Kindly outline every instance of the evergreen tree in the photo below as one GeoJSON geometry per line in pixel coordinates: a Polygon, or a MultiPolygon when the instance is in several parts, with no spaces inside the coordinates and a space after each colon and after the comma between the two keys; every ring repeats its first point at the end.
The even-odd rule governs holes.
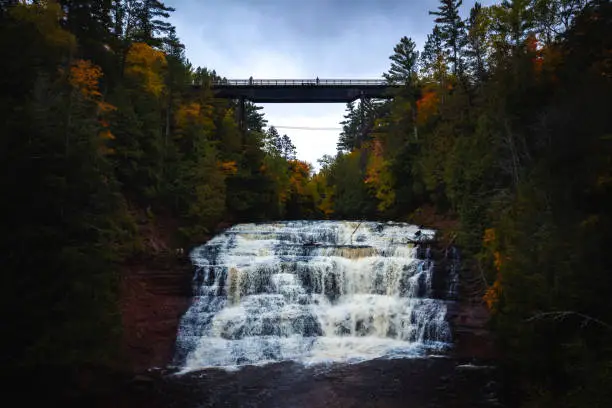
{"type": "Polygon", "coordinates": [[[477,82],[482,82],[486,80],[487,74],[487,63],[489,50],[488,47],[488,37],[490,26],[490,20],[487,14],[487,10],[483,8],[481,4],[476,2],[472,8],[466,25],[467,31],[467,45],[465,53],[467,64],[472,75],[477,82]]]}
{"type": "Polygon", "coordinates": [[[427,39],[420,57],[421,61],[421,71],[424,76],[432,79],[437,83],[443,83],[447,74],[447,68],[448,54],[444,48],[443,34],[439,26],[435,26],[431,34],[428,34],[427,39]]]}
{"type": "Polygon", "coordinates": [[[437,11],[430,11],[430,14],[436,16],[435,22],[439,25],[441,37],[445,42],[446,47],[450,50],[450,61],[453,67],[453,73],[456,77],[462,75],[464,70],[464,65],[462,57],[462,51],[466,41],[465,25],[459,14],[459,9],[462,4],[462,0],[440,0],[440,4],[437,11]]]}
{"type": "Polygon", "coordinates": [[[265,147],[267,153],[273,155],[277,156],[281,156],[283,152],[282,139],[277,129],[273,126],[268,128],[265,134],[265,144],[264,149],[265,147]]]}
{"type": "Polygon", "coordinates": [[[350,151],[357,145],[356,141],[358,137],[359,127],[359,118],[358,120],[359,113],[356,111],[354,102],[349,102],[346,107],[347,112],[344,116],[344,121],[340,122],[342,129],[337,145],[338,151],[350,151]]]}
{"type": "Polygon", "coordinates": [[[164,20],[170,17],[170,13],[175,11],[174,8],[166,6],[162,1],[156,0],[143,0],[137,6],[137,11],[139,23],[138,32],[135,40],[143,42],[156,47],[161,47],[163,44],[173,40],[175,29],[169,22],[164,20]]]}
{"type": "Polygon", "coordinates": [[[286,134],[282,136],[281,141],[281,149],[282,155],[285,160],[296,160],[296,148],[293,144],[290,138],[286,135],[286,134]]]}
{"type": "Polygon", "coordinates": [[[416,66],[419,56],[419,52],[415,50],[416,46],[413,40],[407,37],[402,37],[399,42],[394,48],[394,54],[390,56],[392,62],[389,71],[382,76],[390,83],[399,83],[408,86],[412,85],[416,79],[416,66]]]}

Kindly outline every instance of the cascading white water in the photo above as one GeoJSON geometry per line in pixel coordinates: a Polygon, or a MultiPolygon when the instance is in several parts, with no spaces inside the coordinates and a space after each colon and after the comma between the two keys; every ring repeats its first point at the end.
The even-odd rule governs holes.
{"type": "Polygon", "coordinates": [[[432,298],[433,262],[427,259],[417,259],[415,241],[433,239],[434,231],[402,223],[392,223],[325,221],[296,221],[264,224],[242,224],[233,227],[192,251],[191,258],[196,267],[194,301],[180,323],[176,359],[187,370],[215,366],[227,367],[291,359],[307,363],[327,361],[353,361],[385,356],[419,356],[431,350],[440,350],[448,346],[450,337],[445,301],[432,298]]]}

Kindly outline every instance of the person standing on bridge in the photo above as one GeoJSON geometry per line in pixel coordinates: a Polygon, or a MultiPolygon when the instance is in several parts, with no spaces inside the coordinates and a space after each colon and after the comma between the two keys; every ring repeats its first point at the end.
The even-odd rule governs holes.
{"type": "Polygon", "coordinates": [[[249,79],[249,85],[253,85],[253,78],[252,75],[249,79]]]}
{"type": "Polygon", "coordinates": [[[316,85],[319,85],[319,79],[317,75],[316,80],[316,85]]]}

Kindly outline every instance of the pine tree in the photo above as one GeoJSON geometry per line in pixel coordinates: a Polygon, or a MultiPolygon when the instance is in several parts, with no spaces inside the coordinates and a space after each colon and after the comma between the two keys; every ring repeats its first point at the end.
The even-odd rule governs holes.
{"type": "Polygon", "coordinates": [[[431,34],[428,34],[426,42],[423,51],[420,56],[421,62],[420,61],[422,75],[432,79],[438,83],[443,83],[447,74],[447,62],[449,58],[444,46],[443,34],[439,26],[435,26],[431,34]]]}
{"type": "Polygon", "coordinates": [[[522,47],[526,39],[530,29],[534,28],[534,12],[531,0],[503,0],[501,4],[495,7],[496,17],[494,28],[500,37],[500,41],[507,44],[514,49],[515,54],[522,47]]]}
{"type": "Polygon", "coordinates": [[[357,144],[359,128],[359,112],[355,108],[354,102],[348,102],[346,108],[347,112],[344,116],[344,121],[340,122],[342,129],[337,145],[338,151],[351,151],[357,144]]]}
{"type": "Polygon", "coordinates": [[[476,2],[470,11],[470,15],[467,21],[467,46],[465,51],[465,55],[467,60],[467,64],[474,78],[479,82],[485,81],[487,75],[488,43],[488,38],[490,26],[490,19],[480,3],[476,2]]]}
{"type": "Polygon", "coordinates": [[[267,153],[271,155],[277,156],[281,156],[283,152],[282,140],[280,135],[278,131],[274,126],[270,126],[265,134],[265,142],[264,147],[267,153]]]}
{"type": "Polygon", "coordinates": [[[465,28],[464,23],[459,14],[459,9],[462,4],[462,0],[440,0],[440,5],[437,11],[430,11],[429,13],[438,17],[434,21],[439,25],[441,36],[450,52],[450,61],[453,67],[453,74],[457,77],[463,74],[463,61],[461,55],[466,42],[465,28]]]}
{"type": "Polygon", "coordinates": [[[263,133],[264,128],[266,127],[267,121],[262,113],[260,111],[264,108],[257,106],[251,102],[247,101],[245,104],[246,114],[246,126],[248,131],[252,132],[263,133]]]}
{"type": "Polygon", "coordinates": [[[165,43],[172,40],[172,36],[176,29],[166,20],[175,9],[167,6],[162,1],[156,0],[143,0],[138,6],[138,12],[139,26],[136,40],[143,42],[156,47],[161,47],[165,43]]]}
{"type": "Polygon", "coordinates": [[[292,160],[296,160],[296,148],[293,144],[290,138],[286,134],[282,136],[281,141],[281,147],[282,157],[289,161],[292,160]]]}
{"type": "Polygon", "coordinates": [[[402,37],[399,42],[394,48],[394,54],[389,57],[392,61],[391,66],[388,72],[383,74],[383,76],[389,83],[397,83],[408,86],[412,86],[416,79],[416,67],[419,56],[419,52],[415,50],[416,46],[413,40],[407,37],[402,37]]]}

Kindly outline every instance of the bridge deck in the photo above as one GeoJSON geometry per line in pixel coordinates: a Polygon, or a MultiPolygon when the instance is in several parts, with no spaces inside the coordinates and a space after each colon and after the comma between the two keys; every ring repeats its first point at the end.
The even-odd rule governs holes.
{"type": "Polygon", "coordinates": [[[257,79],[239,80],[222,80],[213,82],[211,87],[216,97],[222,98],[239,99],[244,98],[256,103],[346,103],[361,98],[378,98],[383,99],[392,97],[390,89],[397,88],[399,84],[391,84],[383,80],[359,79],[257,79]]]}

